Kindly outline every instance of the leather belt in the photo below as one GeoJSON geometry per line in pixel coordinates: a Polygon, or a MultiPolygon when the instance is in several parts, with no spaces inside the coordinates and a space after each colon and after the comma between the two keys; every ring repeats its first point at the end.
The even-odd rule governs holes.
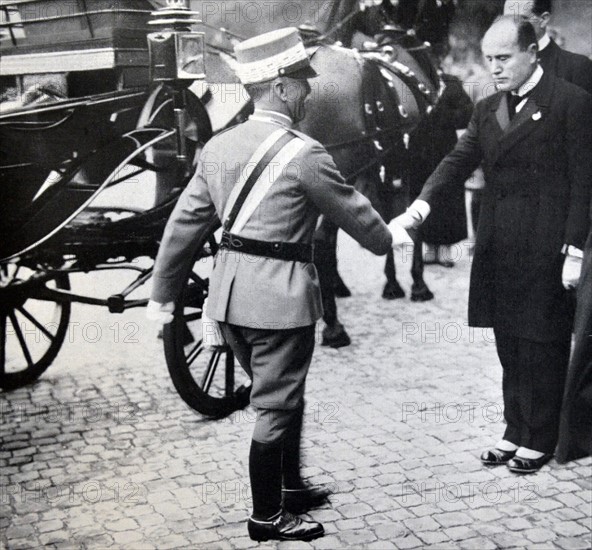
{"type": "Polygon", "coordinates": [[[313,247],[311,244],[297,243],[273,242],[250,239],[235,235],[224,230],[219,248],[241,252],[245,254],[260,256],[287,261],[294,261],[308,263],[313,261],[313,247]]]}

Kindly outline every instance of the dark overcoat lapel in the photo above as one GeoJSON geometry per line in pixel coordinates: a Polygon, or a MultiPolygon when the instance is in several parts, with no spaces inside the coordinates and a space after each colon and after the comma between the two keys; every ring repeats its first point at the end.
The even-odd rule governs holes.
{"type": "Polygon", "coordinates": [[[547,115],[551,96],[552,96],[555,79],[547,78],[543,78],[520,111],[516,114],[512,120],[509,120],[507,104],[505,94],[501,94],[501,99],[496,110],[496,117],[503,131],[500,137],[500,147],[497,154],[503,156],[520,142],[524,140],[536,129],[541,125],[541,120],[547,115]]]}

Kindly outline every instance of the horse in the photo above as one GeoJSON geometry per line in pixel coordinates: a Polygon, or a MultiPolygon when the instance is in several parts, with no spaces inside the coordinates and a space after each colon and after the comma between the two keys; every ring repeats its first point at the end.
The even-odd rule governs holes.
{"type": "MultiPolygon", "coordinates": [[[[312,65],[319,74],[313,85],[313,96],[307,106],[307,116],[300,126],[301,130],[321,142],[331,154],[344,177],[370,199],[376,209],[387,222],[397,214],[396,205],[409,202],[409,197],[401,196],[406,191],[393,189],[393,181],[408,180],[406,173],[413,169],[409,164],[406,147],[409,137],[435,106],[441,91],[441,83],[435,67],[424,46],[410,35],[403,40],[396,41],[362,54],[334,45],[318,44],[310,50],[312,65]],[[336,89],[340,91],[338,99],[334,96],[336,89]],[[418,48],[411,55],[410,48],[418,48]],[[324,90],[325,96],[317,95],[324,90]]],[[[349,336],[338,319],[335,296],[348,296],[349,290],[337,272],[336,245],[338,227],[323,218],[315,237],[315,248],[319,251],[317,265],[323,298],[325,328],[323,332],[323,344],[333,347],[341,347],[350,344],[349,336]]],[[[420,245],[414,248],[412,267],[412,299],[416,301],[428,300],[434,297],[423,279],[423,265],[420,245]]],[[[387,299],[399,298],[406,295],[396,279],[394,256],[392,252],[387,255],[385,266],[386,283],[381,296],[387,299]]]]}
{"type": "MultiPolygon", "coordinates": [[[[418,54],[412,55],[407,50],[408,45],[393,44],[364,55],[326,40],[311,27],[302,27],[301,31],[311,57],[311,64],[320,75],[311,81],[312,93],[307,102],[307,115],[297,128],[324,145],[333,157],[337,166],[348,183],[355,184],[370,200],[377,211],[388,221],[396,214],[394,206],[401,193],[393,188],[392,181],[401,181],[405,168],[406,144],[409,136],[437,102],[440,86],[439,78],[429,59],[419,47],[418,54]]],[[[335,297],[335,285],[338,280],[336,253],[337,227],[323,218],[315,235],[316,261],[323,298],[325,328],[323,332],[323,345],[341,347],[350,343],[349,336],[338,319],[335,297]]],[[[405,295],[395,278],[394,258],[391,252],[386,264],[387,283],[383,291],[383,296],[391,299],[405,295]]],[[[414,281],[413,296],[420,300],[428,291],[420,271],[412,269],[414,281]]],[[[219,53],[220,57],[231,69],[234,62],[230,55],[219,53]]],[[[243,104],[240,114],[232,117],[233,122],[249,113],[243,104]]],[[[224,80],[237,82],[236,77],[225,74],[224,80]]],[[[421,47],[410,37],[412,46],[421,47]]],[[[229,102],[219,102],[228,108],[229,102]]]]}
{"type": "MultiPolygon", "coordinates": [[[[429,16],[412,3],[384,1],[362,11],[356,11],[357,0],[345,0],[338,11],[339,22],[329,33],[350,45],[356,31],[374,35],[375,43],[369,49],[361,50],[364,58],[378,57],[380,63],[403,65],[419,78],[418,86],[434,95],[438,90],[439,100],[427,106],[427,116],[422,116],[419,124],[411,134],[406,152],[397,151],[383,164],[385,171],[385,182],[400,177],[409,202],[416,198],[427,178],[440,161],[456,144],[456,130],[466,127],[472,111],[472,103],[458,79],[440,73],[430,45],[422,42],[409,27],[415,21],[421,36],[429,16]]],[[[411,292],[411,301],[427,301],[435,297],[423,279],[424,265],[422,246],[423,240],[436,244],[446,244],[466,238],[466,226],[463,196],[445,198],[445,208],[440,205],[416,235],[411,270],[413,281],[411,292]]],[[[327,327],[323,334],[323,344],[338,347],[349,344],[349,339],[341,324],[337,322],[333,296],[349,296],[350,292],[338,273],[335,252],[337,228],[327,223],[324,228],[326,241],[330,244],[322,255],[325,263],[323,277],[332,283],[326,285],[325,320],[327,327]]],[[[385,273],[387,280],[382,295],[386,299],[404,298],[405,294],[397,280],[394,256],[390,252],[385,263],[385,273]]],[[[357,187],[368,196],[381,186],[376,166],[358,178],[357,187]]],[[[388,222],[395,213],[387,208],[386,212],[373,202],[388,222]]],[[[430,36],[430,40],[437,40],[438,51],[443,49],[442,36],[430,36]]],[[[437,262],[452,267],[452,262],[437,262]]]]}

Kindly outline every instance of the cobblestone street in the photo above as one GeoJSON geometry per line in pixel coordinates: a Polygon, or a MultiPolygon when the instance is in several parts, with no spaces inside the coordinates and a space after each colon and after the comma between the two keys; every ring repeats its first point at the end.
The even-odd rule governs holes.
{"type": "MultiPolygon", "coordinates": [[[[409,296],[392,302],[381,299],[384,259],[372,255],[340,233],[340,271],[354,296],[339,301],[339,313],[353,340],[351,346],[337,350],[321,347],[319,323],[318,344],[308,380],[305,420],[304,475],[313,483],[328,484],[333,493],[329,503],[309,515],[324,524],[326,536],[310,543],[262,544],[267,548],[431,548],[452,549],[539,548],[584,549],[591,548],[591,458],[560,465],[553,460],[535,475],[519,477],[502,467],[487,469],[480,464],[479,453],[502,436],[501,372],[491,331],[468,328],[466,316],[470,256],[468,247],[462,244],[453,249],[456,267],[427,266],[425,279],[437,298],[427,303],[410,302],[410,258],[396,257],[400,280],[409,296]]],[[[69,335],[56,360],[34,385],[1,395],[0,545],[6,548],[168,548],[239,549],[259,546],[248,538],[245,521],[251,509],[246,459],[255,415],[250,408],[220,420],[205,419],[183,404],[168,375],[156,326],[145,320],[142,308],[117,316],[95,307],[74,305],[69,335]]],[[[72,285],[105,296],[122,285],[108,275],[94,273],[74,280],[72,285]]]]}

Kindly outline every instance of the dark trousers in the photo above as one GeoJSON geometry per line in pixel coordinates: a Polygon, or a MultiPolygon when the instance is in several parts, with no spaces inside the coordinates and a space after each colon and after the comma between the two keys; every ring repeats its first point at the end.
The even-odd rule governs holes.
{"type": "Polygon", "coordinates": [[[291,422],[302,414],[306,378],[312,358],[315,342],[315,325],[279,330],[262,329],[219,323],[225,338],[242,367],[252,379],[251,404],[258,410],[253,439],[262,443],[269,443],[282,440],[291,422]]]}
{"type": "Polygon", "coordinates": [[[507,424],[504,439],[521,446],[541,452],[553,453],[557,442],[560,413],[569,357],[571,341],[569,337],[563,340],[543,343],[520,338],[508,333],[495,330],[497,352],[503,368],[503,384],[504,416],[507,424]]]}

